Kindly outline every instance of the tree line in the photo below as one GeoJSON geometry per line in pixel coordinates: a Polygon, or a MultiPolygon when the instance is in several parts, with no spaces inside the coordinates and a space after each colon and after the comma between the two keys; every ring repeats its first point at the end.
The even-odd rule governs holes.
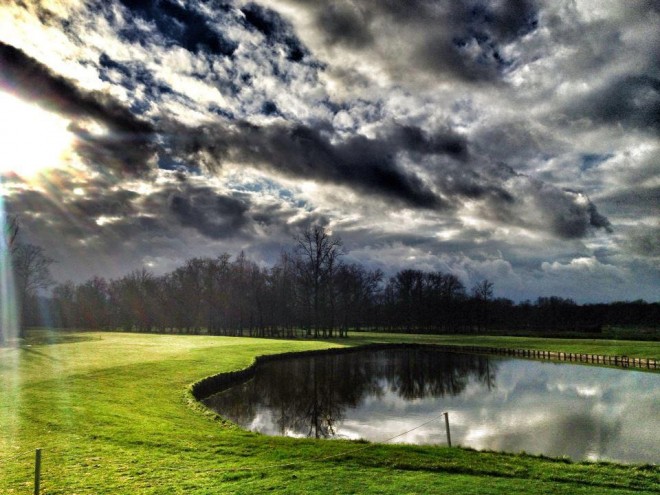
{"type": "Polygon", "coordinates": [[[660,325],[660,304],[641,301],[580,306],[572,300],[558,297],[538,298],[534,303],[527,301],[517,304],[508,299],[494,297],[494,284],[484,279],[468,289],[455,274],[404,268],[388,279],[380,270],[344,262],[342,241],[317,225],[296,236],[293,249],[283,252],[275,264],[268,268],[259,265],[242,253],[235,257],[225,253],[213,258],[193,258],[169,273],[159,276],[145,269],[139,269],[111,281],[97,276],[78,284],[67,282],[54,285],[48,268],[53,261],[36,245],[14,243],[11,250],[22,327],[45,325],[57,328],[69,328],[149,332],[272,337],[346,337],[349,330],[423,333],[482,333],[498,329],[555,332],[599,332],[602,324],[660,325]],[[49,298],[39,294],[53,285],[49,298]]]}
{"type": "Polygon", "coordinates": [[[242,253],[234,258],[226,253],[214,258],[192,258],[172,272],[157,277],[146,269],[136,270],[119,279],[109,281],[96,277],[82,284],[64,283],[54,287],[50,301],[51,315],[60,327],[108,329],[119,328],[127,331],[158,332],[203,333],[214,335],[287,336],[327,337],[346,336],[349,328],[359,328],[372,321],[373,304],[383,276],[379,270],[371,271],[357,265],[341,263],[342,243],[321,227],[313,227],[298,236],[293,252],[283,252],[277,262],[270,268],[261,267],[242,253]]]}

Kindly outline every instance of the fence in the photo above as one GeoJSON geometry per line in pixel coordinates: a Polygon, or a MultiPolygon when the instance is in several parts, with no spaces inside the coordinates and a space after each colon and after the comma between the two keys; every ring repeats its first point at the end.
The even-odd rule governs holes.
{"type": "Polygon", "coordinates": [[[658,360],[651,358],[643,358],[613,355],[607,355],[578,353],[574,353],[559,351],[550,351],[540,350],[474,346],[473,346],[434,346],[450,352],[465,352],[487,354],[507,355],[532,359],[539,359],[598,364],[616,366],[625,368],[658,369],[658,360]]]}

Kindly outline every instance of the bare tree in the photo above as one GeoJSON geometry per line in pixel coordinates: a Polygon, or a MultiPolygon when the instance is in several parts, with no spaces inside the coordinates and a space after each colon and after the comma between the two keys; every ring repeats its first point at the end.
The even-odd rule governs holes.
{"type": "Polygon", "coordinates": [[[296,260],[286,252],[282,252],[279,261],[270,271],[270,281],[272,289],[272,308],[274,323],[276,327],[278,327],[290,337],[295,336],[297,310],[296,299],[296,260]]]}
{"type": "Polygon", "coordinates": [[[494,284],[488,280],[485,279],[473,285],[472,292],[473,295],[476,299],[484,301],[488,301],[492,298],[493,294],[493,290],[494,284]]]}
{"type": "Polygon", "coordinates": [[[414,269],[405,269],[400,271],[391,279],[390,283],[394,286],[399,313],[396,317],[407,333],[421,330],[420,319],[423,312],[423,304],[425,288],[425,274],[423,271],[414,269]]]}
{"type": "Polygon", "coordinates": [[[55,321],[57,326],[63,328],[71,328],[76,326],[79,320],[78,316],[80,305],[76,297],[77,286],[71,281],[67,281],[56,286],[52,289],[51,303],[53,310],[55,321]]]}
{"type": "Polygon", "coordinates": [[[373,309],[374,296],[383,277],[381,270],[370,271],[359,265],[353,264],[343,264],[337,269],[335,278],[338,295],[340,320],[339,337],[347,337],[349,327],[359,331],[367,320],[368,312],[373,309]]]}
{"type": "MultiPolygon", "coordinates": [[[[107,329],[110,324],[109,289],[109,285],[105,279],[96,276],[86,282],[77,286],[74,294],[77,305],[82,311],[77,315],[76,326],[87,329],[107,329]]],[[[60,295],[66,295],[62,288],[59,289],[60,295]]],[[[52,291],[55,295],[55,289],[63,286],[58,286],[52,291]]]]}
{"type": "Polygon", "coordinates": [[[20,337],[24,337],[24,329],[26,324],[35,316],[33,312],[36,308],[35,300],[40,290],[46,289],[54,283],[50,271],[50,267],[55,260],[45,255],[44,249],[37,245],[19,243],[14,246],[12,257],[14,271],[16,292],[20,307],[22,316],[20,337]]]}
{"type": "Polygon", "coordinates": [[[313,226],[295,238],[297,244],[296,248],[302,270],[301,277],[304,284],[308,286],[311,297],[309,301],[312,312],[312,322],[315,336],[319,336],[319,330],[321,326],[322,309],[327,309],[324,328],[328,328],[331,335],[334,324],[334,307],[335,297],[332,278],[340,258],[343,253],[341,239],[337,238],[333,239],[323,226],[313,226]]]}
{"type": "Polygon", "coordinates": [[[472,294],[476,302],[477,315],[477,330],[483,330],[488,325],[490,317],[489,313],[490,303],[493,296],[493,290],[494,284],[488,280],[485,279],[475,284],[472,288],[472,294]]]}
{"type": "Polygon", "coordinates": [[[126,331],[150,332],[157,328],[160,317],[166,311],[172,311],[173,303],[168,304],[161,307],[159,300],[160,280],[144,267],[133,271],[119,279],[112,281],[108,284],[107,293],[110,317],[109,326],[121,327],[126,331]]]}

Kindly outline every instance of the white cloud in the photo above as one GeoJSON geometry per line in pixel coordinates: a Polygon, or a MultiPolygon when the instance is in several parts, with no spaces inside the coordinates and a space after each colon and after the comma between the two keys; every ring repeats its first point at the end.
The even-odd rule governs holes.
{"type": "Polygon", "coordinates": [[[602,263],[594,257],[582,257],[576,258],[565,264],[556,261],[551,263],[547,262],[542,263],[541,267],[544,272],[553,276],[563,276],[567,275],[581,277],[608,279],[616,282],[624,280],[626,274],[624,269],[616,266],[602,263]]]}

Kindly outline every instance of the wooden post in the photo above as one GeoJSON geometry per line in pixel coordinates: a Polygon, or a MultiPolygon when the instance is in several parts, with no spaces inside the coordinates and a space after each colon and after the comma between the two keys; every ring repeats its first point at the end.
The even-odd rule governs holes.
{"type": "Polygon", "coordinates": [[[40,484],[41,462],[41,449],[36,449],[35,458],[35,466],[34,489],[34,495],[39,495],[40,489],[40,484]]]}
{"type": "Polygon", "coordinates": [[[447,440],[448,446],[451,447],[451,442],[450,429],[448,416],[448,412],[444,412],[446,428],[447,440]]]}

